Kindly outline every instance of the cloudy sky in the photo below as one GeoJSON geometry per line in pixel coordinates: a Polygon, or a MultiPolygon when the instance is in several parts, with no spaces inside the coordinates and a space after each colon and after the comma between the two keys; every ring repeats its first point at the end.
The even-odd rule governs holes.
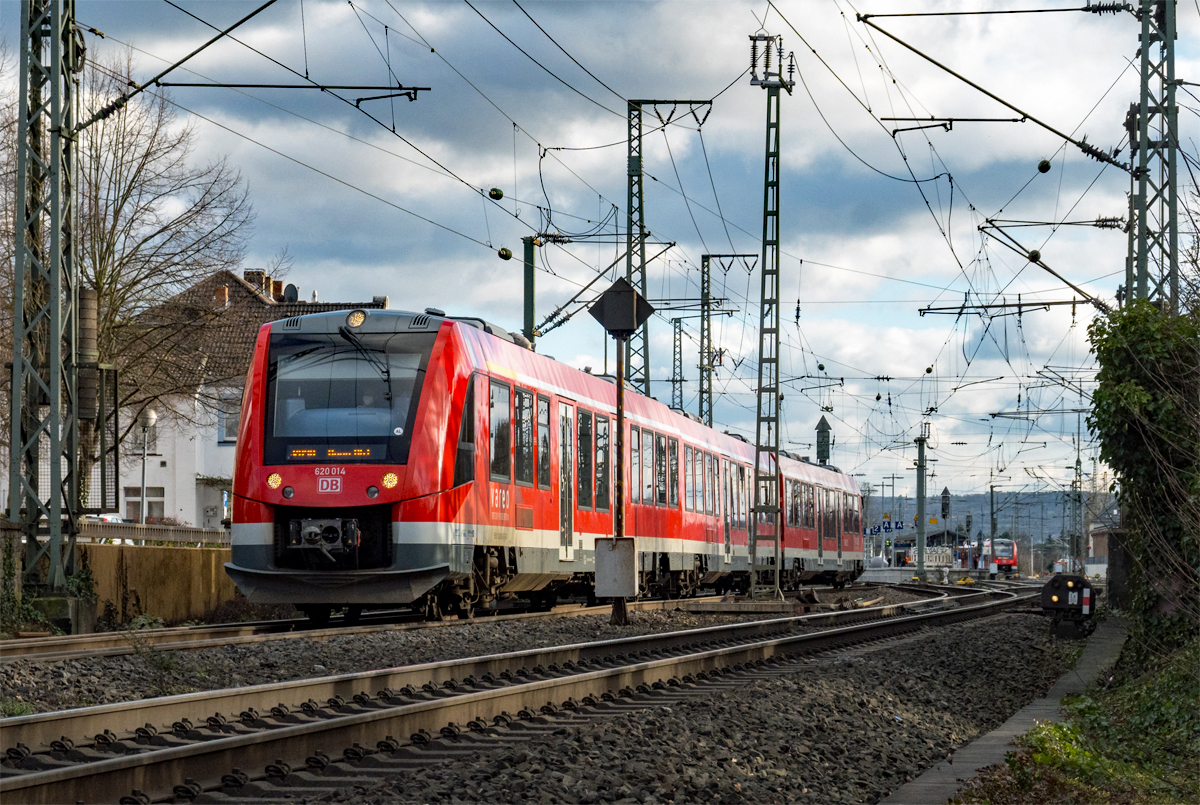
{"type": "MultiPolygon", "coordinates": [[[[993,419],[996,412],[1078,409],[1088,402],[1062,385],[1092,378],[1086,338],[1092,307],[1064,305],[1006,316],[919,315],[922,308],[972,301],[1070,301],[1074,292],[979,228],[989,219],[1045,223],[1003,230],[1088,294],[1111,301],[1123,278],[1126,241],[1120,230],[1060,224],[1127,215],[1128,174],[1093,160],[1034,122],[965,122],[962,118],[1015,118],[1017,114],[856,20],[856,14],[1078,7],[1079,1],[783,0],[768,2],[406,2],[391,0],[280,0],[223,41],[197,56],[168,80],[258,83],[386,84],[430,87],[416,99],[353,101],[379,92],[278,90],[173,89],[199,135],[198,159],[227,155],[248,180],[258,217],[246,267],[263,266],[284,246],[296,260],[289,281],[330,301],[389,295],[392,307],[482,316],[516,331],[522,326],[521,237],[539,230],[589,237],[541,250],[537,305],[539,322],[621,254],[626,204],[626,102],[628,98],[713,100],[693,117],[685,106],[645,119],[646,219],[654,241],[677,244],[647,267],[652,299],[697,298],[702,254],[760,252],[766,92],[749,83],[750,33],[780,34],[797,67],[795,90],[782,100],[782,288],[786,441],[799,454],[813,454],[814,427],[823,413],[834,427],[836,464],[873,484],[894,473],[896,492],[913,494],[914,439],[923,420],[931,424],[932,491],[983,492],[992,476],[1002,489],[1060,489],[1073,474],[1076,413],[993,419]],[[952,127],[893,132],[914,125],[885,117],[959,118],[952,127]],[[491,202],[480,191],[503,189],[503,201],[491,202]],[[518,256],[507,263],[496,256],[502,246],[518,256]]],[[[1107,150],[1124,145],[1124,112],[1137,97],[1138,22],[1129,14],[1072,13],[876,18],[880,27],[1048,125],[1107,150]]],[[[78,20],[107,34],[87,37],[92,55],[130,46],[145,79],[212,36],[245,15],[259,2],[78,1],[78,20]]],[[[714,272],[714,290],[730,313],[713,321],[715,344],[725,352],[715,383],[717,424],[752,437],[760,275],[739,264],[714,272]]],[[[539,339],[538,349],[572,365],[602,371],[607,357],[601,329],[585,312],[539,339]]],[[[671,400],[672,316],[667,303],[650,324],[653,394],[671,400]]],[[[1195,30],[1200,6],[1180,2],[1177,75],[1198,79],[1195,30]]],[[[684,318],[685,407],[696,411],[698,320],[684,318]]],[[[1197,98],[1181,90],[1181,139],[1195,152],[1197,98]]],[[[12,44],[19,3],[2,0],[0,24],[12,44]]],[[[1085,470],[1096,452],[1083,429],[1085,470]]]]}

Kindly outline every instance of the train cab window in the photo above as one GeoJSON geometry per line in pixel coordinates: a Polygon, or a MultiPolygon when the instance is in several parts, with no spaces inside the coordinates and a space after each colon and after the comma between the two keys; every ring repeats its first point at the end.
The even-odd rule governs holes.
{"type": "Polygon", "coordinates": [[[533,416],[533,393],[518,387],[515,391],[515,417],[514,422],[515,440],[514,471],[516,483],[532,486],[534,482],[535,462],[535,454],[533,416]]]}
{"type": "Polygon", "coordinates": [[[655,500],[657,505],[665,507],[668,503],[667,462],[667,452],[666,437],[662,435],[655,435],[655,500]]]}
{"type": "Polygon", "coordinates": [[[476,415],[474,390],[476,382],[475,375],[469,378],[461,415],[460,429],[455,460],[453,485],[457,486],[474,480],[475,474],[476,448],[475,443],[475,421],[476,415]]]}
{"type": "Polygon", "coordinates": [[[609,421],[607,417],[597,414],[595,418],[595,485],[594,502],[596,511],[606,511],[610,508],[609,485],[609,421]]]}
{"type": "Polygon", "coordinates": [[[640,449],[640,430],[634,425],[630,430],[630,444],[629,485],[631,502],[638,503],[641,499],[641,472],[640,449]]]}
{"type": "Polygon", "coordinates": [[[668,505],[674,509],[679,509],[679,446],[678,441],[672,437],[669,441],[668,454],[668,505]]]}
{"type": "Polygon", "coordinates": [[[685,498],[685,507],[687,511],[695,511],[695,478],[693,468],[693,450],[691,446],[685,446],[684,453],[685,498]]]}
{"type": "Polygon", "coordinates": [[[648,430],[642,430],[642,502],[646,505],[653,505],[655,501],[654,488],[655,484],[654,463],[654,453],[655,449],[654,434],[648,430]]]}
{"type": "Polygon", "coordinates": [[[538,487],[547,490],[551,488],[551,458],[550,403],[549,399],[539,395],[537,401],[537,424],[538,438],[537,467],[538,487]]]}
{"type": "Polygon", "coordinates": [[[713,453],[707,452],[704,455],[704,513],[711,516],[713,512],[713,502],[715,487],[713,480],[713,453]]]}
{"type": "Polygon", "coordinates": [[[490,380],[490,409],[489,414],[491,449],[490,474],[493,481],[508,482],[511,478],[512,429],[511,398],[511,390],[509,386],[494,380],[490,380]]]}
{"type": "Polygon", "coordinates": [[[591,412],[579,409],[577,416],[577,500],[578,508],[582,510],[590,510],[593,505],[593,437],[592,426],[593,420],[591,412]]]}

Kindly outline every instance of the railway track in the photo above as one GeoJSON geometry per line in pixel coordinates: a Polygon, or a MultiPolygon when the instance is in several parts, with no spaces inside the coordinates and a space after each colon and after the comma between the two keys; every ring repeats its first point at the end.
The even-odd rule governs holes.
{"type": "MultiPolygon", "coordinates": [[[[489,614],[466,620],[427,621],[407,610],[366,613],[355,626],[337,622],[326,628],[311,628],[306,618],[283,620],[97,633],[93,634],[10,639],[0,641],[0,664],[20,658],[47,661],[65,660],[86,657],[107,657],[133,654],[150,647],[162,651],[181,651],[260,642],[268,640],[314,639],[380,632],[452,627],[474,622],[492,622],[601,614],[609,611],[609,605],[589,607],[578,604],[564,604],[547,611],[524,611],[511,614],[489,614]]],[[[645,611],[677,607],[680,601],[647,600],[628,603],[629,611],[645,611]]],[[[691,602],[719,601],[719,595],[686,599],[691,602]]]]}
{"type": "Polygon", "coordinates": [[[279,799],[350,784],[413,759],[438,740],[469,742],[495,739],[497,729],[534,729],[539,719],[590,714],[633,706],[657,690],[695,691],[728,674],[787,668],[806,654],[994,614],[1016,605],[1023,597],[1008,591],[956,591],[957,595],[903,605],[804,616],[481,657],[349,675],[166,698],[4,720],[5,753],[0,795],[24,802],[156,801],[176,797],[214,801],[243,794],[279,799]],[[338,758],[314,753],[315,747],[346,746],[338,758]],[[253,777],[236,769],[265,769],[253,777]]]}

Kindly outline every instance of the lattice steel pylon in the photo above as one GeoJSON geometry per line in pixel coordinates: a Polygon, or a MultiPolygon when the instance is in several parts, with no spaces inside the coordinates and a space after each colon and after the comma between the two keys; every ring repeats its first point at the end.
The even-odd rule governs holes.
{"type": "Polygon", "coordinates": [[[55,591],[65,590],[67,574],[73,572],[76,515],[80,506],[78,469],[73,458],[78,454],[76,278],[74,181],[76,168],[74,138],[79,99],[78,75],[83,63],[83,40],[75,24],[75,0],[21,0],[20,111],[18,125],[15,223],[14,324],[11,405],[9,518],[21,521],[26,541],[25,573],[36,578],[40,558],[47,557],[46,586],[55,591]]]}
{"type": "MultiPolygon", "coordinates": [[[[701,304],[700,355],[699,416],[709,428],[713,425],[713,376],[717,353],[713,347],[711,331],[711,320],[714,301],[711,292],[711,261],[717,260],[722,269],[727,272],[733,260],[748,258],[757,258],[758,255],[740,254],[703,254],[701,265],[701,304]]],[[[724,299],[715,300],[717,305],[721,305],[724,299]]]]}
{"type": "Polygon", "coordinates": [[[779,261],[780,225],[780,88],[791,94],[795,65],[793,56],[788,55],[788,79],[783,78],[784,57],[781,37],[762,34],[751,35],[751,84],[767,89],[767,111],[759,341],[753,519],[749,530],[750,554],[750,592],[752,598],[781,598],[780,577],[782,558],[782,521],[779,503],[780,479],[778,466],[780,410],[780,304],[779,261]],[[760,42],[764,48],[761,57],[762,77],[758,75],[760,42]],[[773,52],[777,57],[775,71],[771,64],[773,52]],[[770,557],[765,550],[768,543],[771,549],[770,557]],[[769,529],[770,539],[763,532],[764,528],[769,529]]]}
{"type": "Polygon", "coordinates": [[[682,349],[682,319],[677,317],[672,319],[673,333],[673,369],[671,378],[672,390],[671,407],[678,410],[683,410],[683,385],[684,381],[682,349]]]}
{"type": "MultiPolygon", "coordinates": [[[[647,236],[645,225],[642,120],[644,107],[652,107],[663,128],[671,123],[679,107],[686,106],[699,125],[703,123],[695,109],[706,106],[711,110],[711,100],[627,100],[627,159],[628,173],[627,196],[627,234],[626,279],[643,297],[647,297],[645,247],[647,236]],[[671,111],[664,117],[657,107],[670,105],[671,111]]],[[[625,376],[629,383],[646,396],[651,396],[648,321],[626,340],[625,376]]]]}
{"type": "Polygon", "coordinates": [[[1140,50],[1141,89],[1139,103],[1131,109],[1127,125],[1131,139],[1132,172],[1130,255],[1126,267],[1126,291],[1131,299],[1147,299],[1161,304],[1163,311],[1179,314],[1178,218],[1177,187],[1178,121],[1175,72],[1176,0],[1139,0],[1137,15],[1141,23],[1140,50]]]}

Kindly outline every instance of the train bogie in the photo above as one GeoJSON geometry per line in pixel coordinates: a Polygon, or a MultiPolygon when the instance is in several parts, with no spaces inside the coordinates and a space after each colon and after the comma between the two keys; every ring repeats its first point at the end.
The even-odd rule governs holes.
{"type": "MultiPolygon", "coordinates": [[[[330,607],[408,605],[436,617],[519,600],[542,606],[560,596],[592,596],[595,539],[613,535],[615,385],[538,355],[487,323],[432,315],[373,310],[317,314],[265,325],[259,333],[243,403],[234,486],[233,556],[227,571],[251,601],[297,604],[320,615],[330,607]]],[[[630,392],[626,398],[625,532],[637,539],[642,594],[686,597],[705,587],[734,592],[748,587],[754,449],[744,439],[717,432],[653,400],[630,392]]],[[[861,499],[852,477],[783,453],[780,457],[784,587],[816,582],[845,583],[862,571],[861,499]]],[[[760,533],[774,532],[773,524],[759,522],[760,533]]]]}

